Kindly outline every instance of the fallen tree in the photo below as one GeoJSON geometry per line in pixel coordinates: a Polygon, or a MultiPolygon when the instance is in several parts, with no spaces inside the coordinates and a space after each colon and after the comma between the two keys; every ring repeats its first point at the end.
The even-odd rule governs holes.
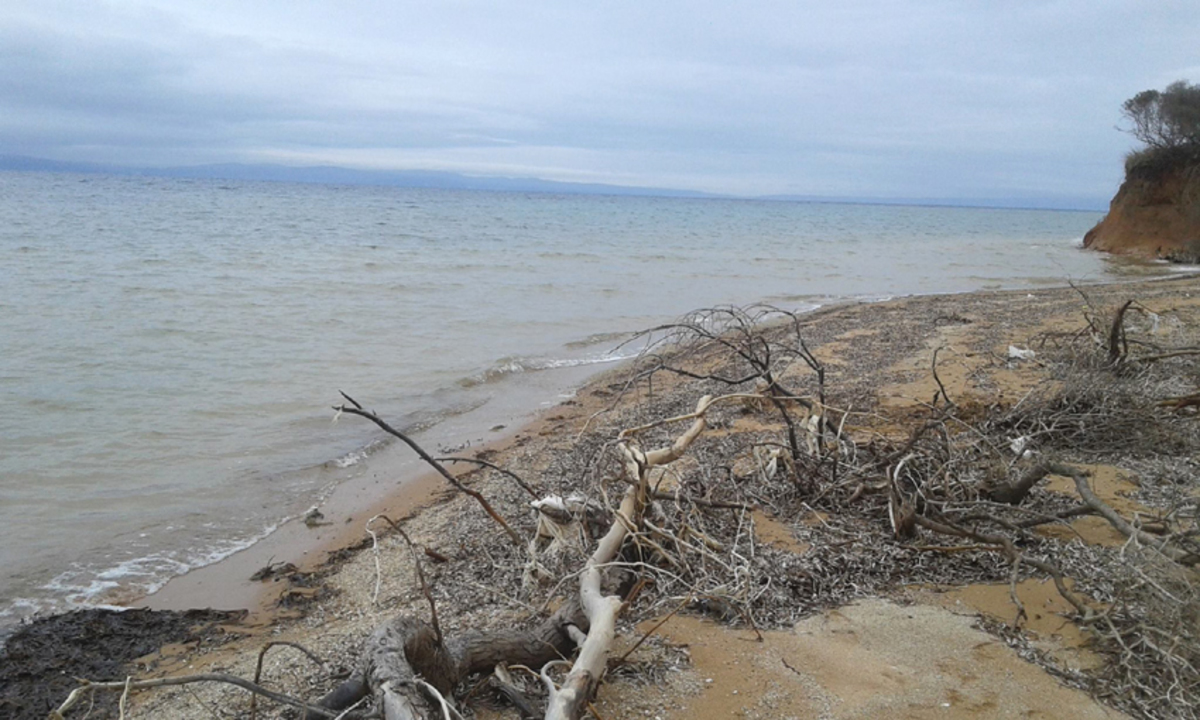
{"type": "MultiPolygon", "coordinates": [[[[1185,604],[1196,600],[1172,572],[1188,573],[1197,551],[1195,513],[1177,512],[1154,518],[1124,517],[1092,492],[1079,459],[1109,449],[1135,453],[1153,439],[1172,437],[1166,448],[1185,454],[1198,448],[1189,416],[1155,410],[1162,393],[1153,382],[1190,357],[1186,353],[1142,363],[1128,354],[1139,338],[1126,326],[1129,302],[1108,322],[1070,337],[1058,359],[1045,359],[1063,378],[1034,390],[1015,406],[981,408],[958,396],[951,402],[932,362],[939,393],[897,431],[892,418],[839,406],[823,365],[807,347],[805,318],[760,307],[705,310],[658,329],[617,398],[637,398],[632,410],[603,417],[571,449],[579,463],[532,482],[487,461],[435,457],[347,395],[336,411],[366,418],[406,443],[503,531],[508,547],[527,556],[523,596],[544,608],[559,600],[557,611],[533,618],[528,629],[470,630],[444,636],[416,547],[397,523],[391,527],[408,542],[430,617],[404,613],[380,625],[364,643],[350,677],[316,704],[290,699],[309,717],[451,718],[485,678],[525,717],[583,718],[606,675],[623,660],[610,657],[626,612],[645,619],[687,609],[746,626],[783,625],[806,613],[908,583],[1008,580],[1020,627],[1026,613],[1015,588],[1020,577],[1050,577],[1081,623],[1094,629],[1099,643],[1118,647],[1132,699],[1113,701],[1151,716],[1195,702],[1197,646],[1193,631],[1180,630],[1188,614],[1177,610],[1166,627],[1146,614],[1161,592],[1185,604]],[[1035,531],[1083,516],[1100,516],[1130,540],[1118,562],[1094,549],[1071,549],[1035,531]],[[753,528],[759,513],[790,519],[803,512],[824,515],[818,526],[804,531],[814,550],[801,558],[756,544],[753,528]],[[490,499],[444,465],[448,462],[473,462],[523,499],[538,497],[525,517],[490,499]],[[1154,571],[1148,582],[1122,585],[1087,575],[1103,559],[1131,574],[1154,571]],[[1040,490],[1052,474],[1073,478],[1078,497],[1070,500],[1040,490]],[[734,434],[730,428],[742,418],[754,418],[753,429],[734,434]],[[1170,631],[1187,640],[1175,645],[1154,639],[1170,631]],[[1136,628],[1146,628],[1146,642],[1130,640],[1136,628]]],[[[460,560],[454,573],[470,573],[469,563],[460,560]]],[[[1156,356],[1175,351],[1155,346],[1156,356]]]]}
{"type": "MultiPolygon", "coordinates": [[[[708,409],[721,402],[744,399],[745,395],[729,395],[717,398],[704,396],[691,415],[665,420],[659,425],[691,419],[692,425],[669,446],[642,452],[634,437],[648,426],[623,432],[618,445],[624,459],[624,480],[628,485],[610,526],[580,572],[579,592],[532,633],[475,634],[447,642],[437,624],[401,616],[377,629],[367,644],[367,649],[353,677],[317,704],[321,707],[342,712],[368,697],[375,697],[387,720],[430,718],[450,711],[445,696],[466,677],[502,666],[518,665],[541,669],[540,675],[548,693],[546,720],[576,720],[583,716],[603,677],[622,598],[603,592],[605,568],[615,561],[627,536],[641,526],[641,515],[651,497],[650,472],[680,458],[705,429],[708,409]],[[548,673],[569,655],[574,643],[580,651],[560,687],[548,673]]],[[[346,396],[352,406],[339,406],[336,410],[366,416],[413,447],[431,464],[439,465],[417,445],[346,396]]],[[[484,500],[489,515],[496,516],[484,500]]]]}

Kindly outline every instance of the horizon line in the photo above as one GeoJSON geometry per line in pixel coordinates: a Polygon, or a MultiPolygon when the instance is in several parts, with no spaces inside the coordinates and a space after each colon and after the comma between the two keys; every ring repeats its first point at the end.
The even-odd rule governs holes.
{"type": "Polygon", "coordinates": [[[385,187],[486,192],[513,192],[620,197],[653,197],[665,199],[719,200],[877,206],[1050,211],[1063,212],[1105,212],[1105,203],[1098,200],[1047,200],[1048,204],[1040,204],[1033,198],[911,197],[828,196],[782,193],[747,195],[651,186],[623,185],[608,183],[554,180],[545,178],[498,175],[474,175],[456,171],[421,169],[366,169],[335,165],[297,165],[232,162],[174,166],[129,166],[81,161],[64,161],[9,153],[0,155],[0,171],[156,177],[184,179],[385,187]],[[242,168],[248,175],[221,174],[221,169],[242,168]],[[346,177],[324,178],[315,176],[321,172],[344,173],[346,177]],[[423,176],[427,179],[426,185],[416,182],[423,176]],[[447,181],[440,184],[429,182],[436,179],[447,181]]]}

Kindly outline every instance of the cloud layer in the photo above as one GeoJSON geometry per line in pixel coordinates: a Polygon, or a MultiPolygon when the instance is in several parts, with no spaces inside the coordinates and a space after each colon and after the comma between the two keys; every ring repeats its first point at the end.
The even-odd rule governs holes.
{"type": "Polygon", "coordinates": [[[933,198],[1041,197],[1106,200],[1120,180],[1121,155],[1133,141],[1115,130],[1121,101],[1142,89],[1200,76],[1194,53],[1200,15],[1186,2],[970,2],[696,2],[441,2],[437,3],[195,2],[52,3],[11,0],[0,11],[0,98],[0,153],[138,165],[176,165],[215,162],[278,162],[395,169],[415,168],[755,194],[933,198]]]}

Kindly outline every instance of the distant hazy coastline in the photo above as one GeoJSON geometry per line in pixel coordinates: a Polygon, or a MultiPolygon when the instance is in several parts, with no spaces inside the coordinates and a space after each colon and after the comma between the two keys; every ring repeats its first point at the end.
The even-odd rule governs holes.
{"type": "Polygon", "coordinates": [[[304,166],[233,163],[162,167],[136,167],[93,163],[57,161],[17,155],[0,155],[0,171],[27,171],[189,179],[379,186],[414,189],[469,190],[508,192],[678,198],[741,199],[788,202],[866,204],[950,207],[1036,209],[1094,212],[1106,208],[1102,198],[1080,195],[1048,196],[1044,194],[985,197],[806,195],[789,194],[757,196],[736,196],[660,187],[553,181],[540,178],[473,175],[442,171],[416,170],[369,170],[332,166],[304,166]]]}

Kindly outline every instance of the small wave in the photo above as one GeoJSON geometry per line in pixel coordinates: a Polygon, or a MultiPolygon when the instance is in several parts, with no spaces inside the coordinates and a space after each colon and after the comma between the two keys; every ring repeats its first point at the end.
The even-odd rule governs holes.
{"type": "Polygon", "coordinates": [[[387,441],[379,440],[370,443],[358,449],[354,450],[334,459],[329,462],[331,466],[339,469],[343,469],[355,466],[368,458],[378,450],[387,445],[387,441]]]}
{"type": "Polygon", "coordinates": [[[552,251],[546,251],[537,253],[537,257],[545,259],[566,259],[570,260],[589,259],[593,259],[599,257],[597,254],[588,252],[574,252],[552,251]]]}
{"type": "Polygon", "coordinates": [[[94,574],[87,569],[74,569],[60,574],[40,588],[63,597],[70,606],[93,606],[103,597],[123,587],[128,588],[131,593],[149,593],[155,591],[171,577],[185,572],[190,568],[185,562],[163,555],[155,555],[128,560],[94,574]]]}
{"type": "Polygon", "coordinates": [[[580,349],[596,345],[612,343],[623,341],[631,337],[631,333],[619,332],[610,332],[606,333],[598,333],[590,335],[580,340],[568,342],[564,347],[571,349],[580,349]]]}
{"type": "Polygon", "coordinates": [[[39,612],[81,608],[113,607],[114,603],[127,602],[156,591],[172,578],[220,561],[264,539],[276,530],[280,522],[266,525],[262,531],[244,539],[218,541],[207,547],[184,552],[181,558],[174,553],[158,553],[126,560],[97,572],[94,568],[77,566],[60,574],[39,588],[50,593],[50,597],[40,601],[23,598],[16,601],[0,615],[26,616],[39,612]]]}
{"type": "Polygon", "coordinates": [[[347,468],[356,465],[367,458],[368,453],[364,450],[353,451],[331,461],[332,466],[341,469],[347,468]]]}
{"type": "Polygon", "coordinates": [[[772,304],[796,304],[801,306],[799,312],[808,312],[820,308],[825,304],[832,301],[836,301],[837,298],[826,295],[796,294],[778,294],[764,298],[764,302],[772,304]]]}
{"type": "MultiPolygon", "coordinates": [[[[403,433],[410,434],[420,433],[433,427],[447,419],[474,411],[488,402],[487,397],[465,399],[433,410],[422,410],[409,414],[397,423],[403,433]]],[[[327,469],[346,469],[359,465],[381,450],[391,445],[393,441],[391,437],[382,437],[322,464],[327,469]]]]}
{"type": "Polygon", "coordinates": [[[503,358],[485,370],[458,381],[459,386],[469,388],[500,381],[512,375],[546,370],[617,362],[631,358],[633,354],[606,354],[582,358],[543,358],[509,357],[503,358]]]}

